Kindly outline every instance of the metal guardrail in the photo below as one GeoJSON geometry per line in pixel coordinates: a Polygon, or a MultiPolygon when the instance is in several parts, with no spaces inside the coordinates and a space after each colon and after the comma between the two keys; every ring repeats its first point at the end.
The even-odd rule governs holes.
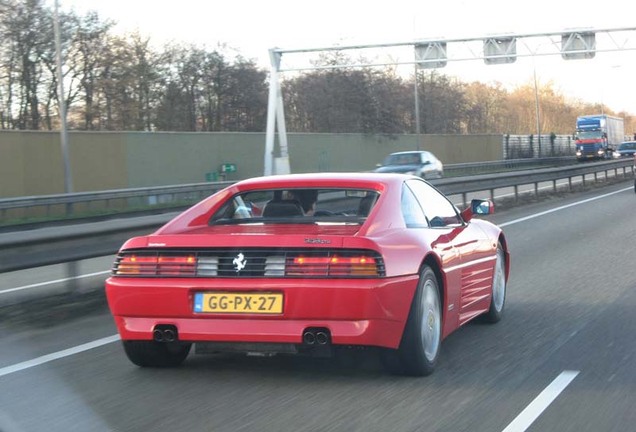
{"type": "Polygon", "coordinates": [[[561,157],[531,158],[521,159],[515,159],[473,163],[452,164],[444,166],[444,174],[449,177],[464,175],[472,175],[506,171],[546,167],[553,167],[577,164],[575,156],[563,156],[561,157]]]}
{"type": "MultiPolygon", "coordinates": [[[[143,218],[127,218],[94,223],[27,231],[20,231],[0,234],[0,272],[4,272],[64,262],[103,255],[114,254],[122,243],[134,233],[150,232],[167,222],[173,215],[157,215],[143,218]]],[[[555,190],[557,180],[568,179],[571,188],[573,178],[581,177],[584,183],[591,180],[586,177],[593,175],[596,182],[600,173],[604,173],[603,178],[607,178],[609,172],[614,171],[614,176],[618,176],[620,170],[625,178],[628,172],[635,173],[632,159],[625,159],[590,164],[586,163],[568,167],[550,168],[456,178],[447,178],[430,181],[446,195],[462,195],[465,203],[468,193],[489,191],[494,200],[494,190],[513,187],[517,195],[519,186],[534,184],[535,193],[538,193],[538,183],[553,182],[555,190]]],[[[179,186],[172,189],[185,192],[189,187],[198,190],[203,187],[208,193],[214,188],[224,187],[233,182],[222,182],[179,186]]],[[[160,190],[164,191],[168,188],[152,188],[156,191],[160,190]]]]}
{"type": "Polygon", "coordinates": [[[193,200],[197,201],[225,187],[235,183],[235,181],[221,181],[223,182],[189,184],[126,189],[91,192],[84,192],[65,194],[58,194],[0,199],[0,217],[4,218],[5,212],[12,209],[60,206],[65,206],[65,216],[71,216],[74,212],[77,205],[83,203],[105,202],[107,207],[109,201],[120,200],[127,200],[140,197],[149,203],[153,201],[157,203],[164,202],[173,202],[179,199],[193,200]]]}
{"type": "Polygon", "coordinates": [[[176,213],[148,216],[141,218],[127,218],[94,223],[88,223],[50,228],[12,232],[0,234],[0,273],[56,264],[64,263],[114,254],[128,238],[149,233],[155,230],[176,215],[176,213]]]}
{"type": "MultiPolygon", "coordinates": [[[[0,221],[4,220],[10,210],[44,208],[43,213],[47,216],[51,214],[51,207],[58,208],[57,213],[62,217],[69,217],[73,215],[79,205],[86,204],[103,203],[105,209],[109,209],[111,201],[125,200],[124,206],[120,206],[122,212],[128,206],[136,205],[149,207],[182,201],[188,203],[198,202],[205,197],[225,187],[234,183],[234,181],[223,181],[178,185],[162,186],[64,194],[58,194],[0,199],[0,221]]],[[[571,164],[576,160],[572,157],[556,157],[552,158],[506,160],[472,163],[445,165],[445,173],[450,176],[457,175],[473,175],[479,173],[507,170],[517,170],[525,168],[547,166],[560,166],[571,164]]]]}
{"type": "Polygon", "coordinates": [[[557,191],[557,181],[567,179],[571,190],[573,178],[581,177],[584,185],[588,180],[585,176],[594,175],[594,181],[598,181],[598,173],[604,173],[603,178],[607,178],[610,171],[614,171],[614,176],[618,176],[620,170],[625,177],[628,171],[634,174],[634,161],[630,158],[595,163],[591,164],[585,163],[562,167],[517,171],[507,173],[472,176],[468,178],[452,178],[435,180],[430,182],[447,195],[463,195],[463,203],[467,203],[467,194],[472,192],[489,191],[491,197],[494,201],[494,192],[498,189],[513,187],[515,191],[515,199],[519,198],[519,186],[534,184],[534,194],[538,194],[538,183],[552,182],[554,191],[557,191]]]}

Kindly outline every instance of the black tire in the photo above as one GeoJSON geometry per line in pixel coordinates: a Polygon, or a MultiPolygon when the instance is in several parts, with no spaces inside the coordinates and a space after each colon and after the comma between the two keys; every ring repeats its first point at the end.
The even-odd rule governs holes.
{"type": "Polygon", "coordinates": [[[497,256],[493,275],[493,279],[491,291],[491,300],[489,309],[483,316],[483,321],[490,323],[495,323],[501,320],[505,306],[506,288],[505,267],[505,254],[502,245],[499,243],[497,250],[497,256]]]}
{"type": "Polygon", "coordinates": [[[188,355],[191,348],[191,343],[160,343],[152,341],[123,341],[124,350],[129,360],[136,365],[142,367],[175,367],[180,365],[188,355]]]}
{"type": "Polygon", "coordinates": [[[383,350],[382,357],[384,366],[391,373],[413,376],[427,376],[433,372],[439,357],[442,331],[442,313],[440,291],[436,276],[430,267],[425,266],[421,273],[417,289],[411,305],[410,311],[400,345],[397,350],[383,350]]]}

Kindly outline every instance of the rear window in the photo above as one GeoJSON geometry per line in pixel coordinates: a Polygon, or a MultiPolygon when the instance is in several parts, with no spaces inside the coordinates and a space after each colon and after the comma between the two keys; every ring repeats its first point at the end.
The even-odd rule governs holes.
{"type": "Polygon", "coordinates": [[[231,196],[209,220],[209,225],[259,223],[360,223],[364,221],[378,200],[379,195],[377,191],[358,189],[339,189],[290,188],[286,189],[264,190],[250,191],[231,196]]]}
{"type": "Polygon", "coordinates": [[[421,163],[421,153],[400,153],[398,154],[392,154],[387,157],[382,165],[417,165],[421,163]]]}

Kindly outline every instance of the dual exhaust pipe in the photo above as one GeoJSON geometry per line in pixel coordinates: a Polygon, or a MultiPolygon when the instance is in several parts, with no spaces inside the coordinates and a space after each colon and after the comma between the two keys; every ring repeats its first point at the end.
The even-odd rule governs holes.
{"type": "MultiPolygon", "coordinates": [[[[303,344],[309,346],[323,346],[331,344],[331,338],[330,331],[325,328],[307,328],[303,333],[302,338],[303,344]]],[[[153,331],[153,339],[155,342],[166,343],[174,342],[178,340],[178,332],[176,326],[172,325],[156,325],[153,331]]]]}
{"type": "Polygon", "coordinates": [[[304,344],[309,346],[316,345],[320,345],[322,346],[331,344],[331,338],[329,330],[325,328],[307,328],[303,333],[302,339],[304,344]]]}
{"type": "Polygon", "coordinates": [[[172,325],[156,325],[153,331],[153,340],[156,342],[167,343],[174,342],[178,340],[178,334],[176,326],[172,325]]]}

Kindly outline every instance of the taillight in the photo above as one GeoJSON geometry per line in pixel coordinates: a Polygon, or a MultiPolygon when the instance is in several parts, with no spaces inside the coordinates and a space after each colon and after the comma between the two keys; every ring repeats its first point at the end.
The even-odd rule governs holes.
{"type": "Polygon", "coordinates": [[[286,267],[286,274],[290,276],[377,276],[378,272],[377,263],[375,257],[365,256],[354,256],[352,257],[335,255],[327,257],[298,256],[287,260],[286,267]]]}
{"type": "Polygon", "coordinates": [[[358,250],[299,250],[261,249],[247,250],[238,254],[233,250],[177,251],[168,249],[157,251],[141,250],[121,252],[115,261],[112,271],[114,276],[133,277],[197,277],[201,278],[236,277],[385,277],[385,268],[382,257],[376,251],[358,250]]]}
{"type": "Polygon", "coordinates": [[[196,257],[193,255],[180,256],[160,255],[158,259],[157,274],[160,275],[184,275],[182,276],[194,275],[196,270],[196,257]]]}
{"type": "Polygon", "coordinates": [[[114,273],[118,275],[155,275],[158,260],[157,256],[149,256],[132,254],[122,256],[120,260],[115,265],[114,273]]]}
{"type": "Polygon", "coordinates": [[[350,258],[349,267],[350,265],[350,274],[357,276],[377,276],[378,274],[377,264],[375,258],[362,256],[358,258],[350,258]]]}
{"type": "Polygon", "coordinates": [[[193,276],[196,272],[196,266],[197,260],[194,255],[151,255],[125,254],[115,263],[114,274],[121,275],[154,276],[159,275],[182,276],[193,276]]]}

